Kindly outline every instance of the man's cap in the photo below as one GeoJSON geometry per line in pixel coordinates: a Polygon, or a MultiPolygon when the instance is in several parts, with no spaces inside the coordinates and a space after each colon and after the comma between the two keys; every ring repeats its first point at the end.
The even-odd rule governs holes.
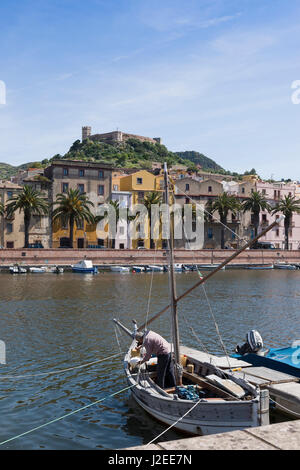
{"type": "Polygon", "coordinates": [[[139,342],[140,340],[141,342],[144,336],[144,333],[142,332],[137,332],[135,335],[135,340],[139,342]]]}

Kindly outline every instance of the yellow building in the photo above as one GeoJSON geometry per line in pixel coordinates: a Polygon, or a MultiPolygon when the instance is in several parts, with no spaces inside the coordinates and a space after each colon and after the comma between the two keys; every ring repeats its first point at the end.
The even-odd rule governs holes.
{"type": "MultiPolygon", "coordinates": [[[[144,200],[147,195],[154,192],[159,192],[163,195],[161,180],[161,175],[156,176],[146,170],[141,170],[126,176],[119,175],[113,178],[112,186],[119,187],[119,191],[128,191],[132,193],[132,205],[133,207],[138,204],[144,204],[144,200]]],[[[132,242],[132,248],[134,249],[140,247],[161,249],[163,246],[163,241],[161,237],[161,232],[160,227],[156,227],[158,232],[158,238],[153,240],[151,244],[150,233],[150,221],[148,218],[148,226],[144,226],[145,233],[149,235],[144,238],[133,237],[132,242]]],[[[137,232],[141,231],[139,225],[138,221],[136,221],[135,225],[137,232]]]]}

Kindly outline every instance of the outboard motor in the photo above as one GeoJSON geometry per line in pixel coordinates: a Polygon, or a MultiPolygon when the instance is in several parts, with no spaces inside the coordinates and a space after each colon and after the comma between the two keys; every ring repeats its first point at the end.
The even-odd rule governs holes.
{"type": "Polygon", "coordinates": [[[235,351],[237,354],[244,355],[250,353],[258,353],[263,347],[263,341],[261,336],[259,332],[255,330],[252,330],[247,333],[246,338],[246,343],[241,346],[237,345],[235,351]]]}

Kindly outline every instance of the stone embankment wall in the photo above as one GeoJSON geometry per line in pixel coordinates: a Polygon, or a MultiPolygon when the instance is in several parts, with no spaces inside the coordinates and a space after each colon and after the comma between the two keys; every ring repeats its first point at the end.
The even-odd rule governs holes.
{"type": "MultiPolygon", "coordinates": [[[[100,250],[90,249],[17,249],[13,250],[7,249],[0,249],[0,266],[8,266],[15,263],[26,265],[70,265],[84,259],[89,259],[96,265],[115,264],[128,265],[167,264],[167,253],[163,250],[118,250],[104,249],[100,250]]],[[[284,261],[292,263],[300,263],[300,250],[289,251],[277,250],[246,250],[237,257],[232,263],[237,265],[242,264],[264,264],[273,263],[277,261],[284,261]]],[[[194,264],[203,264],[220,263],[233,254],[234,250],[175,250],[175,263],[194,264]]]]}

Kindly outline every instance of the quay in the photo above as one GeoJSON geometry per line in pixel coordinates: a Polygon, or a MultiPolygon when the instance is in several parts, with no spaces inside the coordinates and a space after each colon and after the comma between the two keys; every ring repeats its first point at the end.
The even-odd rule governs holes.
{"type": "Polygon", "coordinates": [[[174,450],[178,451],[197,450],[300,450],[300,420],[277,423],[257,428],[251,428],[219,434],[186,438],[165,442],[154,443],[149,445],[145,445],[123,449],[127,451],[140,451],[144,450],[157,451],[167,451],[174,450]]]}
{"type": "MultiPolygon", "coordinates": [[[[143,249],[63,249],[58,248],[54,249],[0,249],[0,266],[8,266],[16,263],[27,266],[32,265],[50,265],[69,266],[78,262],[84,259],[90,259],[95,266],[115,265],[113,264],[128,266],[139,264],[144,265],[153,264],[155,258],[155,264],[160,265],[167,264],[167,253],[165,250],[143,249]]],[[[242,268],[251,265],[267,265],[281,261],[298,265],[300,264],[300,250],[282,251],[284,250],[246,250],[237,257],[235,262],[227,264],[226,268],[242,268]]],[[[231,254],[231,250],[185,250],[179,249],[174,251],[174,263],[191,264],[220,264],[231,254]]]]}

